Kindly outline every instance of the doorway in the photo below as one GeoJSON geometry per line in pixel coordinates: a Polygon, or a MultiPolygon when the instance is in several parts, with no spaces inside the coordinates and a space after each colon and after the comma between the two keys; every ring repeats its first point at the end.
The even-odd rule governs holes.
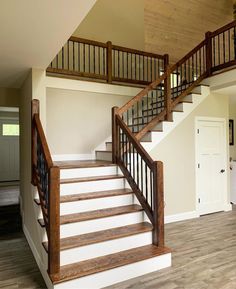
{"type": "Polygon", "coordinates": [[[20,194],[19,183],[20,176],[19,175],[19,137],[20,133],[19,124],[19,108],[7,107],[0,107],[0,215],[1,219],[0,224],[0,235],[12,232],[17,232],[21,230],[21,222],[20,211],[19,198],[20,194]]]}
{"type": "Polygon", "coordinates": [[[213,118],[197,118],[196,123],[196,179],[197,208],[199,215],[202,215],[216,212],[224,210],[227,199],[227,157],[226,134],[226,124],[225,119],[213,118]]]}

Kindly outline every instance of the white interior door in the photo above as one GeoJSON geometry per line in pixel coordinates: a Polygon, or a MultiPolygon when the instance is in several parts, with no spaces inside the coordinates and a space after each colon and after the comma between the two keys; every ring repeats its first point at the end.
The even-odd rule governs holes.
{"type": "Polygon", "coordinates": [[[224,206],[226,202],[227,188],[227,168],[226,157],[227,153],[226,146],[225,120],[220,120],[210,119],[206,120],[198,118],[196,126],[196,150],[197,172],[196,177],[198,210],[200,215],[211,213],[224,210],[224,206]]]}
{"type": "Polygon", "coordinates": [[[0,119],[0,182],[11,181],[19,180],[19,123],[18,119],[0,119]]]}

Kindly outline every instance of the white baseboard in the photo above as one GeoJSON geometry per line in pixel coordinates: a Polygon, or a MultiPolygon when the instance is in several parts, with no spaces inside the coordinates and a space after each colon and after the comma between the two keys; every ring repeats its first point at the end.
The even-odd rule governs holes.
{"type": "Polygon", "coordinates": [[[46,284],[48,289],[52,289],[53,287],[53,285],[46,271],[46,269],[40,257],[39,253],[36,248],[28,230],[24,223],[23,226],[23,231],[30,247],[35,259],[41,273],[46,284]]]}
{"type": "Polygon", "coordinates": [[[52,155],[53,162],[54,161],[63,161],[70,160],[68,161],[73,160],[91,160],[95,159],[95,154],[91,153],[92,154],[64,154],[52,155]]]}
{"type": "Polygon", "coordinates": [[[224,210],[225,212],[232,211],[232,204],[229,203],[224,206],[224,210]]]}
{"type": "Polygon", "coordinates": [[[165,216],[165,224],[181,221],[187,220],[190,219],[197,218],[199,217],[199,213],[198,215],[197,211],[191,211],[189,212],[188,212],[172,215],[165,216]]]}

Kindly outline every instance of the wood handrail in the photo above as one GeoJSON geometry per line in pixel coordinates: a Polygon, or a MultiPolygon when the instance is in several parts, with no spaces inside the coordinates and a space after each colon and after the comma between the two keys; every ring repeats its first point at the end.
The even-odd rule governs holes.
{"type": "Polygon", "coordinates": [[[93,40],[91,40],[83,38],[72,36],[69,39],[69,41],[78,42],[78,43],[82,43],[90,45],[97,46],[105,48],[107,47],[107,44],[105,43],[93,40]]]}
{"type": "Polygon", "coordinates": [[[43,150],[43,153],[47,163],[48,168],[49,170],[52,166],[53,168],[53,163],[50,152],[46,139],[42,125],[38,114],[35,114],[34,119],[35,123],[35,127],[40,138],[43,150]]]}
{"type": "Polygon", "coordinates": [[[227,24],[222,27],[221,27],[218,29],[212,32],[211,33],[211,37],[213,37],[222,33],[223,32],[224,32],[236,26],[236,20],[233,21],[227,24]]]}
{"type": "Polygon", "coordinates": [[[58,274],[60,269],[60,187],[60,170],[58,166],[54,166],[43,128],[39,116],[39,100],[32,100],[32,180],[33,180],[32,184],[37,187],[38,191],[41,209],[48,239],[48,272],[51,279],[54,280],[58,274]]]}
{"type": "Polygon", "coordinates": [[[148,52],[141,50],[134,49],[121,46],[116,45],[112,45],[112,49],[125,52],[130,53],[137,54],[138,56],[138,54],[149,57],[155,58],[164,59],[164,55],[162,55],[154,53],[148,52]]]}

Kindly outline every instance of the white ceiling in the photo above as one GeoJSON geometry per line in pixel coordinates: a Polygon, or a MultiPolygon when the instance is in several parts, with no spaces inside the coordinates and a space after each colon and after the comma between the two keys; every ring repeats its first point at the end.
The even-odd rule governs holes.
{"type": "Polygon", "coordinates": [[[21,86],[30,68],[46,69],[46,68],[65,42],[72,34],[95,3],[97,0],[1,0],[0,13],[0,87],[13,87],[17,88],[21,86]]]}

